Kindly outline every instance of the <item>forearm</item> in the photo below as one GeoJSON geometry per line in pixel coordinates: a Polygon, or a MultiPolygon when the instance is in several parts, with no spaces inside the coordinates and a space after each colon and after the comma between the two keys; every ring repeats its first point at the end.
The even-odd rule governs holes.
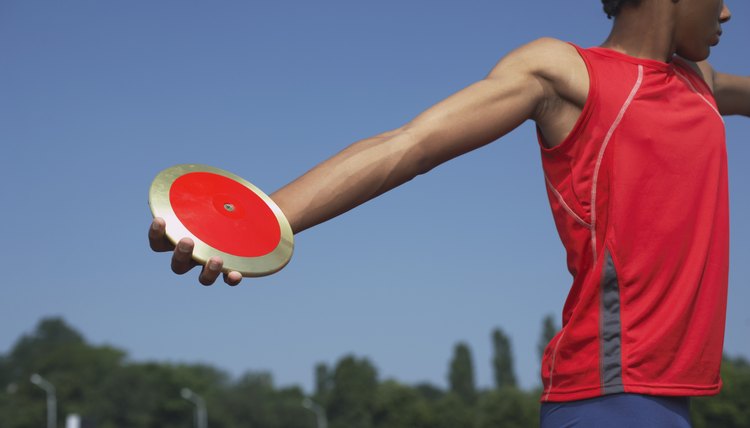
{"type": "Polygon", "coordinates": [[[321,223],[350,210],[377,196],[410,180],[425,170],[424,158],[412,134],[404,128],[399,128],[353,144],[271,195],[291,224],[292,230],[296,233],[321,223]]]}

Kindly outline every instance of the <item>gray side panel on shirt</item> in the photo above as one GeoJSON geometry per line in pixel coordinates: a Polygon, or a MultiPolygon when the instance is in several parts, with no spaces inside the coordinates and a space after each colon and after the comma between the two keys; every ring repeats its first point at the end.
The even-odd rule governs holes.
{"type": "Polygon", "coordinates": [[[620,295],[618,279],[613,260],[608,249],[606,248],[604,265],[602,272],[600,318],[600,371],[602,390],[603,395],[619,393],[624,392],[622,381],[621,332],[620,303],[620,295]]]}

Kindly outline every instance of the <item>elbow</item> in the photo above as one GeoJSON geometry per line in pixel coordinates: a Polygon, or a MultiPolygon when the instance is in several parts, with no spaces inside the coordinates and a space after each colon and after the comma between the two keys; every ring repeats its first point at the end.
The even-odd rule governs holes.
{"type": "Polygon", "coordinates": [[[434,156],[428,148],[427,138],[410,124],[408,124],[398,129],[399,136],[403,141],[401,142],[409,148],[406,150],[411,178],[428,173],[439,164],[434,156]]]}
{"type": "Polygon", "coordinates": [[[428,157],[424,156],[417,161],[416,173],[415,176],[422,175],[428,173],[438,165],[428,157]]]}

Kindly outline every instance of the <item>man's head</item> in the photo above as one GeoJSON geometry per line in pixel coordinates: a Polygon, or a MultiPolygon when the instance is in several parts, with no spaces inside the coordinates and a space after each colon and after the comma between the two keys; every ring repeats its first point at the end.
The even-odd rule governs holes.
{"type": "Polygon", "coordinates": [[[628,4],[637,5],[641,0],[602,0],[603,7],[606,14],[608,18],[613,18],[611,17],[617,16],[621,9],[624,4],[628,4]]]}
{"type": "Polygon", "coordinates": [[[711,47],[719,43],[719,38],[722,32],[721,25],[730,20],[731,14],[723,0],[671,0],[675,8],[675,18],[676,22],[674,40],[676,53],[684,58],[694,61],[701,61],[706,59],[709,55],[711,47]]]}
{"type": "Polygon", "coordinates": [[[643,34],[652,34],[648,29],[644,29],[642,25],[658,25],[662,28],[668,30],[673,52],[692,61],[701,61],[706,59],[710,52],[710,47],[718,44],[721,33],[721,24],[726,22],[730,19],[731,15],[723,0],[602,0],[604,10],[610,18],[617,17],[615,23],[616,27],[619,21],[627,27],[636,29],[643,34]]]}

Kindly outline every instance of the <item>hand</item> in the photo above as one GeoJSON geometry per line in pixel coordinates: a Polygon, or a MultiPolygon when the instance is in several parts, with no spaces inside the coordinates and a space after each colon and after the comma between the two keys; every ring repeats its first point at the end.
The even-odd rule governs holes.
{"type": "MultiPolygon", "coordinates": [[[[192,258],[192,254],[194,247],[194,242],[189,238],[183,238],[178,242],[176,246],[169,241],[166,235],[166,224],[163,218],[155,217],[151,225],[148,233],[150,246],[153,251],[162,252],[173,251],[171,263],[171,268],[174,273],[181,275],[186,273],[199,264],[192,258]]],[[[207,286],[212,285],[216,280],[222,271],[223,261],[220,257],[216,256],[210,258],[202,268],[199,278],[200,283],[207,286]]],[[[239,272],[233,271],[223,274],[224,282],[233,287],[241,282],[242,276],[239,272]]]]}

